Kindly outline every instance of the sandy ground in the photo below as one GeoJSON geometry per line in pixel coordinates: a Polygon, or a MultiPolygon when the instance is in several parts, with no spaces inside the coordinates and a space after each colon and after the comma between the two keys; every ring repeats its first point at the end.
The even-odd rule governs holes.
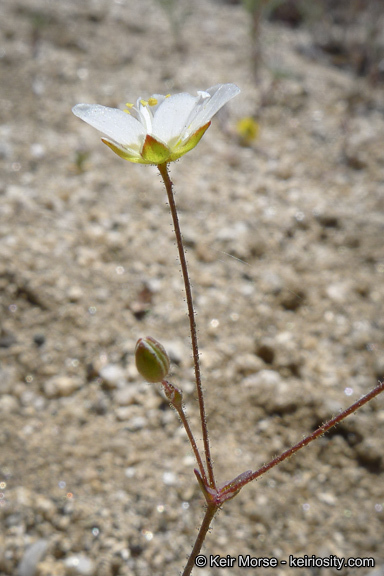
{"type": "MultiPolygon", "coordinates": [[[[214,122],[197,148],[171,167],[194,287],[211,442],[219,482],[260,466],[372,388],[383,375],[384,223],[383,88],[314,56],[311,33],[306,27],[294,31],[280,24],[266,24],[262,31],[263,63],[255,79],[247,16],[241,5],[199,0],[181,5],[178,40],[159,5],[149,0],[105,0],[85,1],[3,0],[1,25],[0,272],[1,295],[0,372],[0,571],[1,575],[36,576],[160,576],[180,573],[202,517],[202,498],[193,475],[194,462],[184,432],[157,387],[144,383],[134,368],[133,350],[138,337],[149,334],[166,344],[172,359],[172,380],[183,389],[191,424],[200,439],[184,295],[165,196],[156,168],[125,163],[103,145],[97,133],[70,113],[77,102],[92,102],[117,107],[155,93],[192,92],[223,82],[235,82],[243,91],[214,122]],[[257,118],[261,134],[249,147],[240,145],[235,122],[249,114],[257,118]]],[[[204,553],[284,559],[304,555],[375,558],[374,569],[343,569],[342,574],[379,574],[384,562],[384,398],[378,398],[327,436],[246,489],[217,516],[204,553]]],[[[279,565],[273,572],[277,576],[332,574],[341,572],[279,565]]],[[[253,570],[236,565],[232,568],[195,568],[196,576],[253,574],[253,570]]]]}

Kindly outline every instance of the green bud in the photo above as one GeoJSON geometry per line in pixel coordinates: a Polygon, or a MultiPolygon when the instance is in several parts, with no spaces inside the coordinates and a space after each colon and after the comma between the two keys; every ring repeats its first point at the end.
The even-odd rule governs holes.
{"type": "Polygon", "coordinates": [[[140,338],[136,344],[135,355],[136,366],[138,371],[144,379],[151,383],[161,382],[167,375],[169,371],[170,363],[169,357],[164,348],[159,342],[152,337],[148,336],[149,337],[140,338]]]}

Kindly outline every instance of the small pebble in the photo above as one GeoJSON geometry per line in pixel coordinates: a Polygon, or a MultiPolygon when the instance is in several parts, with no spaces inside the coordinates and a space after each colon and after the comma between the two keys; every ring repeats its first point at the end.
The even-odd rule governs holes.
{"type": "Polygon", "coordinates": [[[45,339],[46,340],[44,335],[40,333],[36,333],[33,337],[33,340],[36,345],[36,346],[40,347],[45,343],[45,339]]]}
{"type": "Polygon", "coordinates": [[[46,551],[48,546],[48,542],[44,539],[40,539],[35,542],[27,548],[20,563],[19,563],[17,571],[17,576],[34,576],[36,572],[36,567],[37,565],[43,557],[46,551]]]}
{"type": "Polygon", "coordinates": [[[300,397],[298,393],[293,393],[288,380],[283,380],[278,372],[271,370],[262,370],[259,372],[249,376],[243,380],[243,385],[250,389],[250,401],[255,405],[264,407],[267,413],[284,413],[294,410],[300,401],[300,397]]]}
{"type": "Polygon", "coordinates": [[[110,389],[120,388],[126,384],[126,378],[124,370],[119,366],[115,364],[107,364],[101,368],[100,372],[100,376],[102,379],[106,387],[110,389]]]}
{"type": "Polygon", "coordinates": [[[65,397],[70,396],[74,392],[79,389],[82,385],[82,380],[78,378],[66,376],[57,376],[48,380],[44,385],[44,392],[47,398],[52,398],[65,397]]]}
{"type": "Polygon", "coordinates": [[[95,567],[93,563],[87,556],[80,554],[67,557],[64,562],[66,569],[66,576],[92,576],[94,573],[95,567]]]}
{"type": "Polygon", "coordinates": [[[13,396],[6,394],[4,394],[4,395],[0,397],[0,413],[3,413],[7,414],[11,413],[15,413],[17,412],[19,408],[19,404],[16,398],[13,396]]]}

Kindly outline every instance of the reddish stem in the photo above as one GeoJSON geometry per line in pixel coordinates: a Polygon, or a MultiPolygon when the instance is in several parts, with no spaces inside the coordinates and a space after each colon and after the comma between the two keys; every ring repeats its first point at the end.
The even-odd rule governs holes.
{"type": "Polygon", "coordinates": [[[189,576],[194,566],[196,558],[200,551],[203,544],[213,518],[220,507],[213,504],[210,505],[207,505],[206,512],[201,526],[193,548],[183,572],[181,576],[189,576]]]}
{"type": "Polygon", "coordinates": [[[275,458],[270,462],[254,472],[249,471],[245,472],[230,482],[225,483],[218,491],[206,486],[196,470],[195,471],[199,484],[207,502],[207,511],[191,554],[182,576],[189,576],[193,567],[196,557],[199,553],[209,528],[211,522],[215,514],[226,501],[235,497],[242,487],[264,474],[272,468],[282,462],[332,428],[354,412],[384,391],[384,382],[382,382],[370,392],[341,413],[330,420],[308,436],[275,458]]]}
{"type": "Polygon", "coordinates": [[[184,410],[182,403],[182,393],[176,386],[163,379],[162,383],[164,391],[171,404],[177,412],[186,432],[199,467],[199,470],[205,485],[207,484],[207,479],[206,474],[197,445],[184,410]]]}
{"type": "Polygon", "coordinates": [[[202,430],[204,448],[210,487],[215,489],[216,487],[210,450],[204,400],[200,372],[199,354],[196,325],[191,286],[179,222],[176,205],[173,192],[173,185],[168,172],[168,163],[158,165],[159,171],[163,179],[167,193],[176,239],[181,266],[185,289],[190,327],[195,375],[196,385],[202,430]]]}
{"type": "Polygon", "coordinates": [[[374,389],[336,416],[321,426],[308,436],[256,471],[244,478],[243,480],[236,484],[235,489],[238,490],[250,482],[254,480],[285,460],[310,443],[338,424],[348,416],[370,401],[382,392],[384,391],[384,381],[378,384],[374,389]]]}

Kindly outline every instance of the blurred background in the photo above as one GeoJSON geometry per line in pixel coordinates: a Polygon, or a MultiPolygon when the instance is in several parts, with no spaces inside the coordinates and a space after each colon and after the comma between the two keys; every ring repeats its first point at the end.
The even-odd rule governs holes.
{"type": "MultiPolygon", "coordinates": [[[[81,101],[119,107],[155,93],[195,92],[219,83],[234,82],[242,92],[219,113],[197,148],[171,166],[195,297],[207,408],[216,472],[221,483],[248,469],[256,469],[374,387],[384,376],[383,332],[384,130],[384,7],[382,1],[234,0],[83,0],[2,0],[0,31],[0,305],[0,574],[24,576],[154,576],[180,572],[191,548],[202,513],[202,499],[193,474],[194,461],[177,418],[156,386],[143,383],[133,364],[136,338],[149,334],[164,343],[172,359],[172,381],[182,388],[192,427],[200,441],[184,296],[165,194],[156,168],[125,163],[101,143],[99,134],[73,116],[70,108],[81,101]]],[[[383,401],[380,397],[315,444],[246,489],[220,513],[206,542],[206,554],[268,556],[287,561],[289,554],[375,558],[377,571],[384,565],[383,401]]],[[[196,570],[196,574],[234,576],[243,572],[236,566],[230,570],[196,570]]],[[[281,566],[275,574],[289,576],[294,570],[281,566]]]]}

